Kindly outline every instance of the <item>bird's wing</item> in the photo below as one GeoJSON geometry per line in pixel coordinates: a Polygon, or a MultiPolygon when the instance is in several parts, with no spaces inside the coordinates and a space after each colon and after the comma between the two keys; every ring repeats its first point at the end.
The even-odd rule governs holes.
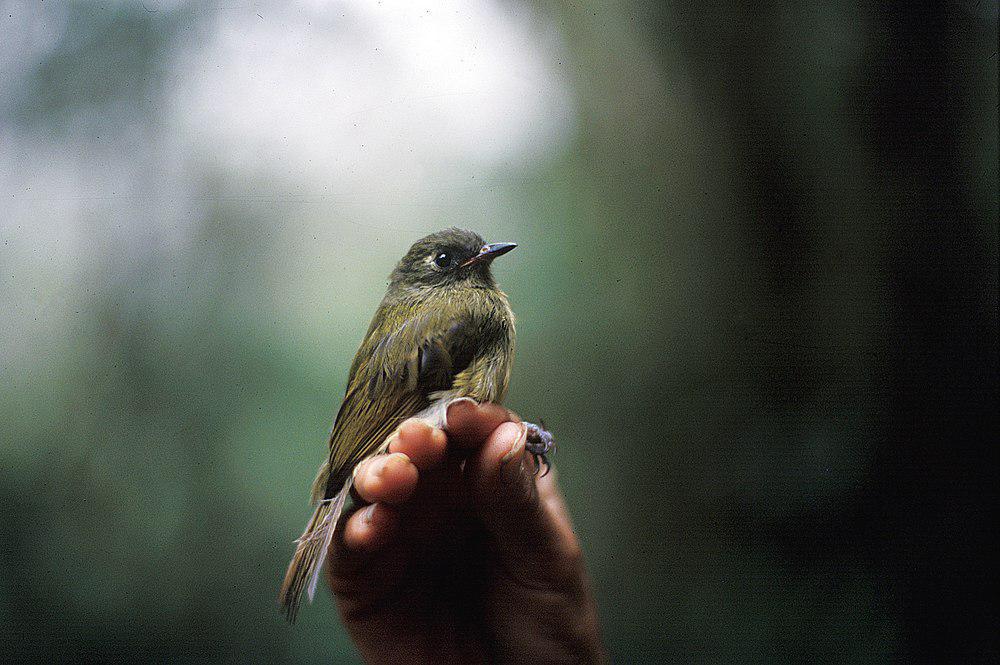
{"type": "Polygon", "coordinates": [[[417,414],[429,404],[427,395],[433,391],[449,387],[454,376],[468,365],[474,354],[464,315],[444,314],[438,309],[395,303],[382,305],[352,365],[346,394],[337,416],[330,439],[330,454],[324,484],[319,477],[314,488],[314,499],[329,498],[339,490],[357,463],[374,452],[403,420],[417,414]],[[321,486],[325,488],[324,497],[317,496],[321,486]],[[404,322],[393,326],[383,323],[389,321],[404,322]]]}

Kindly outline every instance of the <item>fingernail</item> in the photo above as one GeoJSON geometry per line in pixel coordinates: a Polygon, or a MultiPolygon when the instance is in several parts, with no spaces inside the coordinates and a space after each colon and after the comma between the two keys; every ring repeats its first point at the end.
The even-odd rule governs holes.
{"type": "Polygon", "coordinates": [[[445,407],[444,419],[447,425],[448,419],[454,416],[461,411],[469,411],[473,410],[478,406],[476,402],[470,398],[462,397],[451,402],[445,407]]]}
{"type": "Polygon", "coordinates": [[[431,427],[430,423],[423,419],[417,418],[413,418],[406,421],[400,426],[400,435],[405,430],[408,437],[419,436],[422,430],[431,427]]]}
{"type": "Polygon", "coordinates": [[[476,401],[467,397],[463,397],[454,400],[448,404],[447,409],[449,412],[453,409],[469,409],[474,408],[478,405],[476,401]]]}
{"type": "MultiPolygon", "coordinates": [[[[523,473],[523,454],[526,442],[527,428],[525,424],[521,423],[516,423],[518,433],[513,443],[508,451],[501,459],[500,475],[502,482],[510,482],[514,480],[523,473]]],[[[506,424],[502,427],[509,427],[506,424]]]]}
{"type": "Polygon", "coordinates": [[[397,452],[386,456],[376,470],[376,476],[381,477],[391,465],[398,468],[403,465],[411,463],[409,458],[405,453],[397,452]]]}
{"type": "Polygon", "coordinates": [[[366,524],[371,524],[373,520],[373,516],[376,508],[376,504],[372,504],[363,509],[362,514],[362,521],[366,524]]]}

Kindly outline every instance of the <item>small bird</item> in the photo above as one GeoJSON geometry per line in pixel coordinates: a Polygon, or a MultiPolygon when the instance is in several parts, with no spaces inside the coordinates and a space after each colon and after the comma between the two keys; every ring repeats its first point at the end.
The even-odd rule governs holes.
{"type": "MultiPolygon", "coordinates": [[[[480,402],[502,403],[507,393],[515,342],[514,316],[506,296],[498,287],[491,271],[492,261],[516,248],[515,243],[487,243],[474,232],[450,227],[416,241],[391,273],[389,286],[350,368],[347,389],[329,439],[329,454],[312,485],[312,502],[317,506],[296,546],[279,595],[280,608],[291,623],[295,621],[304,589],[311,600],[338,521],[351,490],[354,468],[364,459],[385,452],[396,429],[408,418],[421,417],[437,427],[446,428],[447,405],[465,397],[480,402]]],[[[552,436],[541,427],[528,423],[527,451],[536,457],[537,468],[548,467],[546,455],[553,446],[552,436]]]]}

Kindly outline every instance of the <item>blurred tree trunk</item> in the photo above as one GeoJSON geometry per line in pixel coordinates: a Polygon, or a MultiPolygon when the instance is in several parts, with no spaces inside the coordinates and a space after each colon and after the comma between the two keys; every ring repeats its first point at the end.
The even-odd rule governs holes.
{"type": "MultiPolygon", "coordinates": [[[[849,634],[861,637],[854,656],[878,658],[877,644],[906,661],[950,655],[952,660],[996,654],[995,576],[988,567],[991,500],[995,483],[998,399],[996,150],[996,23],[983,6],[955,3],[921,6],[901,2],[863,7],[845,3],[804,10],[774,4],[748,10],[698,5],[660,9],[654,20],[665,34],[679,34],[700,96],[718,117],[718,131],[731,137],[734,188],[743,212],[730,222],[749,248],[742,271],[753,276],[738,304],[751,309],[736,355],[751,369],[747,381],[766,397],[764,417],[775,421],[775,435],[762,450],[747,452],[744,464],[763,478],[747,509],[735,505],[734,532],[746,529],[748,561],[757,551],[794,571],[783,580],[803,596],[821,588],[799,611],[773,587],[759,590],[773,600],[759,608],[773,621],[764,652],[812,660],[824,654],[851,660],[849,634]],[[833,436],[839,460],[867,460],[858,484],[843,480],[830,501],[815,501],[820,484],[805,475],[811,438],[833,436]],[[850,583],[869,574],[877,600],[872,604],[851,597],[850,583]],[[976,159],[983,146],[994,146],[991,160],[976,159]],[[842,51],[862,48],[858,62],[842,51]]],[[[766,588],[768,565],[750,566],[745,576],[766,588]]]]}
{"type": "Polygon", "coordinates": [[[916,12],[910,3],[899,2],[880,7],[871,31],[884,36],[883,46],[872,62],[868,106],[873,142],[882,158],[886,188],[882,202],[891,232],[890,261],[886,267],[892,305],[885,382],[887,435],[878,447],[872,496],[884,572],[901,601],[906,659],[932,659],[934,654],[983,657],[996,649],[997,627],[995,575],[985,535],[996,528],[990,517],[996,479],[998,390],[996,170],[993,174],[993,200],[976,206],[974,184],[983,176],[969,152],[981,139],[981,103],[991,104],[996,123],[996,31],[991,40],[982,8],[955,3],[930,4],[916,12]]]}

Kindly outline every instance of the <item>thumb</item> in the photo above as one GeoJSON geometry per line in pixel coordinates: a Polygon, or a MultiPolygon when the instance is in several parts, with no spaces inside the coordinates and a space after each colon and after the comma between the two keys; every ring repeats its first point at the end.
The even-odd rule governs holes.
{"type": "Polygon", "coordinates": [[[582,573],[582,557],[577,537],[573,532],[562,496],[558,489],[554,472],[540,478],[533,458],[525,452],[527,429],[524,423],[506,422],[496,427],[479,450],[466,462],[465,477],[479,517],[491,535],[501,562],[510,574],[526,586],[562,586],[561,582],[576,582],[582,573]]]}

